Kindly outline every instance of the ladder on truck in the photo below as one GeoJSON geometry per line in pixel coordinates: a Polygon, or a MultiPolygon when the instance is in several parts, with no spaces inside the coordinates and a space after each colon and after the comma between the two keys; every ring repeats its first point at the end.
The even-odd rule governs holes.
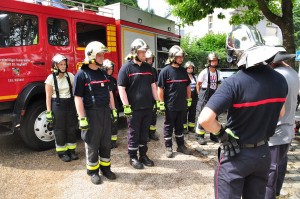
{"type": "Polygon", "coordinates": [[[50,6],[58,8],[72,10],[82,12],[90,12],[94,13],[98,15],[109,17],[113,17],[113,13],[112,9],[111,9],[90,4],[76,1],[70,0],[63,0],[63,2],[60,0],[16,0],[19,1],[30,3],[33,3],[42,5],[46,6],[50,6]]]}

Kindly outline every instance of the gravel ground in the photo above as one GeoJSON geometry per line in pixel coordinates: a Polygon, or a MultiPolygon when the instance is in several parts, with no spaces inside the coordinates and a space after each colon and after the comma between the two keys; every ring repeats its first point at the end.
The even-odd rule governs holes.
{"type": "MultiPolygon", "coordinates": [[[[137,170],[132,168],[128,163],[127,146],[127,128],[122,128],[119,132],[118,148],[112,150],[112,170],[116,173],[118,177],[116,181],[109,181],[103,177],[103,184],[99,185],[94,185],[90,182],[90,178],[86,175],[85,164],[84,147],[83,142],[79,140],[78,145],[78,152],[81,160],[65,163],[59,160],[56,155],[54,150],[43,151],[41,152],[32,151],[26,148],[20,138],[14,135],[10,136],[0,137],[0,155],[1,159],[0,166],[1,173],[0,174],[1,183],[0,190],[0,198],[6,199],[15,198],[21,199],[26,198],[102,198],[153,198],[195,198],[204,199],[213,198],[213,176],[214,172],[213,167],[208,159],[200,156],[198,152],[194,151],[193,155],[187,156],[175,152],[175,158],[169,159],[165,157],[165,149],[163,143],[162,126],[163,122],[163,118],[159,116],[158,125],[158,130],[160,139],[158,142],[150,141],[149,148],[148,156],[155,161],[155,167],[147,167],[143,170],[137,170]]],[[[176,149],[176,143],[173,148],[176,149]]]]}

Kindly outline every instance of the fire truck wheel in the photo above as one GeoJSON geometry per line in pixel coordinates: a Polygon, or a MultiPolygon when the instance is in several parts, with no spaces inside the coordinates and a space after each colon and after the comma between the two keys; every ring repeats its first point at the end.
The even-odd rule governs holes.
{"type": "Polygon", "coordinates": [[[38,101],[30,105],[29,106],[24,117],[24,119],[21,126],[20,133],[21,136],[27,146],[35,150],[44,150],[49,149],[54,147],[54,134],[53,130],[52,125],[47,122],[46,119],[45,111],[46,109],[45,102],[44,100],[42,101],[38,101]]]}

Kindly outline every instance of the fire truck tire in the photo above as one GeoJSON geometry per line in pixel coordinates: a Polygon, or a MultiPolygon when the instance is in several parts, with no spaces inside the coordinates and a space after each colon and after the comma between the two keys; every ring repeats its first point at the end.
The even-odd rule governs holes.
{"type": "Polygon", "coordinates": [[[49,149],[54,147],[54,134],[53,130],[52,125],[46,122],[46,117],[45,113],[46,107],[44,99],[43,101],[39,101],[35,102],[29,106],[24,117],[24,119],[22,123],[20,131],[20,135],[23,140],[28,147],[32,149],[40,151],[40,150],[44,150],[49,149]]]}

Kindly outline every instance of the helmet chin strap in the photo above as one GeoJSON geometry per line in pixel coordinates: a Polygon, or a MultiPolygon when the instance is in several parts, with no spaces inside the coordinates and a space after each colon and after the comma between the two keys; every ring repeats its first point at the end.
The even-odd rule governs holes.
{"type": "Polygon", "coordinates": [[[143,62],[137,57],[139,56],[135,56],[135,60],[138,62],[143,62]]]}

